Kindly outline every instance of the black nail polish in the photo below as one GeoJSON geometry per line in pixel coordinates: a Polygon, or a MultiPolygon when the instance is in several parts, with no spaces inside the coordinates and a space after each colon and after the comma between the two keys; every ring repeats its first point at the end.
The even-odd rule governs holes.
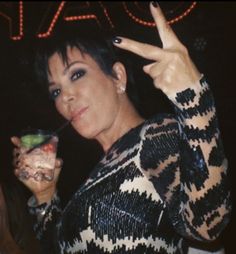
{"type": "Polygon", "coordinates": [[[153,1],[151,2],[154,7],[156,8],[160,5],[155,1],[153,1]]]}
{"type": "Polygon", "coordinates": [[[120,39],[122,38],[116,37],[112,39],[113,43],[117,43],[117,44],[121,43],[122,40],[120,39]]]}

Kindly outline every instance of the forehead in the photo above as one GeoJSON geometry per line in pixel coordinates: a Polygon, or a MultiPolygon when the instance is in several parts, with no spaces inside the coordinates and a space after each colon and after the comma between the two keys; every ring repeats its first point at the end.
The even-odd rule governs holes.
{"type": "Polygon", "coordinates": [[[80,51],[81,50],[75,47],[67,47],[66,53],[67,54],[63,56],[61,53],[57,52],[56,52],[48,59],[48,63],[49,75],[54,71],[59,68],[59,69],[63,68],[63,69],[69,66],[73,63],[79,63],[94,67],[98,66],[97,62],[88,54],[80,51]]]}
{"type": "Polygon", "coordinates": [[[50,57],[48,61],[49,65],[51,64],[49,63],[61,62],[65,65],[67,65],[71,62],[77,60],[81,61],[88,57],[89,55],[85,53],[83,53],[80,51],[81,50],[75,47],[71,48],[72,47],[67,47],[65,53],[60,52],[56,52],[50,57]]]}

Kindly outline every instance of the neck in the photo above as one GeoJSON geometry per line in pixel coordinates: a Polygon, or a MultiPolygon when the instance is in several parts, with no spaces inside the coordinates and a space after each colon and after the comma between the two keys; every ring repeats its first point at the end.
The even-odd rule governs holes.
{"type": "Polygon", "coordinates": [[[138,113],[134,107],[129,100],[127,100],[123,103],[122,103],[116,118],[113,124],[102,135],[97,138],[98,142],[101,144],[104,151],[107,152],[114,142],[116,141],[131,129],[134,128],[143,122],[144,120],[138,113]]]}

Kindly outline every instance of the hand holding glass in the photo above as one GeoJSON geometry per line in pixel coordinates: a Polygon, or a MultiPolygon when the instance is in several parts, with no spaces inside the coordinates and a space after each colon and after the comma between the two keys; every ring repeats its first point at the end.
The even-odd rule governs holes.
{"type": "Polygon", "coordinates": [[[40,130],[31,130],[23,132],[20,138],[21,142],[21,148],[20,148],[22,159],[24,163],[24,168],[21,169],[18,176],[22,180],[26,180],[33,177],[35,181],[40,181],[44,180],[49,181],[53,180],[55,164],[57,149],[58,138],[55,134],[48,131],[40,130]]]}

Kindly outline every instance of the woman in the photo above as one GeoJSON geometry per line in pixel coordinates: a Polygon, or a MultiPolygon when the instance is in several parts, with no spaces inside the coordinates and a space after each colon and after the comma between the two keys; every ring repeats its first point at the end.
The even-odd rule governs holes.
{"type": "MultiPolygon", "coordinates": [[[[79,134],[88,139],[96,139],[101,145],[104,151],[104,155],[90,175],[88,179],[77,191],[63,211],[60,208],[60,200],[56,192],[56,186],[61,166],[58,159],[54,182],[35,182],[34,178],[22,182],[34,193],[28,203],[31,211],[37,218],[35,230],[44,247],[44,253],[51,253],[54,247],[56,253],[187,253],[186,239],[201,241],[210,241],[216,239],[228,223],[230,210],[229,193],[226,182],[227,174],[227,161],[224,155],[218,127],[213,97],[206,81],[190,59],[187,51],[167,24],[162,12],[156,3],[151,3],[150,8],[163,44],[163,48],[134,41],[126,38],[116,37],[113,41],[91,40],[82,37],[72,38],[62,38],[56,43],[50,44],[39,53],[37,60],[37,68],[43,82],[47,80],[51,97],[55,100],[55,105],[59,113],[71,122],[72,126],[79,134]],[[152,61],[152,63],[143,67],[144,72],[151,76],[155,87],[162,90],[174,105],[176,115],[160,114],[150,119],[146,120],[138,113],[127,94],[130,85],[125,66],[115,54],[116,49],[130,51],[152,61]]],[[[18,156],[15,171],[17,176],[24,163],[18,156]]],[[[15,136],[12,140],[15,145],[20,146],[19,141],[15,136]]]]}
{"type": "Polygon", "coordinates": [[[39,244],[34,235],[32,226],[32,222],[29,218],[26,205],[26,200],[23,191],[14,180],[7,181],[6,180],[0,184],[0,254],[35,254],[40,253],[39,248],[39,244]]]}

